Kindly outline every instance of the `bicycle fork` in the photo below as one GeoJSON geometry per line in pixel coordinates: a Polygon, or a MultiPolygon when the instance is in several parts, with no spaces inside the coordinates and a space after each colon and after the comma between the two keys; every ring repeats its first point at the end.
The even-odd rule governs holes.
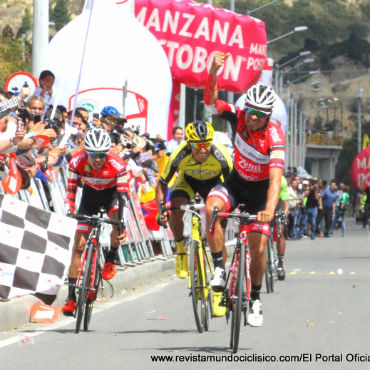
{"type": "Polygon", "coordinates": [[[250,269],[250,261],[251,261],[250,257],[249,248],[247,244],[245,247],[245,267],[244,265],[245,270],[246,286],[246,291],[243,291],[243,295],[242,308],[244,316],[244,326],[248,325],[247,324],[247,315],[248,303],[250,299],[251,286],[250,269]]]}
{"type": "MultiPolygon", "coordinates": [[[[206,264],[205,257],[206,253],[203,250],[203,245],[205,245],[201,243],[201,238],[200,234],[198,218],[194,216],[192,218],[192,239],[197,242],[196,249],[194,255],[195,260],[189,262],[195,264],[197,258],[200,264],[196,263],[196,268],[198,279],[196,288],[201,288],[204,292],[204,298],[207,299],[209,293],[206,284],[207,284],[206,279],[205,272],[206,264]],[[199,284],[202,282],[202,285],[199,284]]],[[[189,279],[189,288],[191,288],[191,279],[189,279]]]]}

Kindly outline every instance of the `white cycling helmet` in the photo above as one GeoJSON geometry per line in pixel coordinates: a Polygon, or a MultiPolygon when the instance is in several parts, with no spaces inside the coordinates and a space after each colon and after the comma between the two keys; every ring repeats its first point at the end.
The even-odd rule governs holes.
{"type": "Polygon", "coordinates": [[[246,94],[245,105],[251,105],[255,106],[259,108],[272,110],[274,102],[276,98],[274,90],[268,85],[256,84],[249,89],[246,94]]]}
{"type": "Polygon", "coordinates": [[[87,152],[108,152],[111,146],[111,140],[109,135],[104,129],[98,128],[93,128],[88,131],[84,139],[84,147],[87,152]]]}

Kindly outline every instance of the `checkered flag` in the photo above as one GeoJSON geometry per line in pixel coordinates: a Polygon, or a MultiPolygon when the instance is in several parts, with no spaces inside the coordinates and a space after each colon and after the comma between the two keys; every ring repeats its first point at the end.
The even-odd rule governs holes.
{"type": "Polygon", "coordinates": [[[60,286],[63,285],[66,273],[71,260],[71,254],[73,243],[73,238],[76,228],[76,220],[40,209],[7,195],[0,195],[0,297],[7,298],[17,297],[28,294],[34,294],[47,304],[52,304],[56,297],[60,286]]]}

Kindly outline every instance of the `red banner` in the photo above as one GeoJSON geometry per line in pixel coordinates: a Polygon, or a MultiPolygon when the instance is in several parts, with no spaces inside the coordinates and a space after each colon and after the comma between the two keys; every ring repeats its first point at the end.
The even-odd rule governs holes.
{"type": "Polygon", "coordinates": [[[359,192],[369,187],[370,187],[370,146],[356,155],[352,163],[351,170],[351,179],[353,184],[359,192]]]}
{"type": "Polygon", "coordinates": [[[220,51],[232,53],[218,77],[218,85],[220,89],[238,92],[244,91],[257,81],[264,67],[267,49],[267,42],[264,22],[248,16],[239,14],[207,4],[198,3],[191,0],[135,0],[135,7],[136,18],[160,41],[167,55],[173,78],[191,87],[198,88],[204,87],[208,74],[207,69],[209,69],[215,52],[220,51]]]}

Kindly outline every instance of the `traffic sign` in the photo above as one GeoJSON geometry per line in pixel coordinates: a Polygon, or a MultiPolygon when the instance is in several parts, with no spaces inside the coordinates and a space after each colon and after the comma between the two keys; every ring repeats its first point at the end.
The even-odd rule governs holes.
{"type": "Polygon", "coordinates": [[[22,87],[26,84],[30,87],[31,91],[30,95],[32,95],[34,91],[38,86],[38,83],[34,76],[26,72],[17,72],[9,77],[5,85],[5,91],[7,92],[9,91],[17,95],[22,87]]]}

